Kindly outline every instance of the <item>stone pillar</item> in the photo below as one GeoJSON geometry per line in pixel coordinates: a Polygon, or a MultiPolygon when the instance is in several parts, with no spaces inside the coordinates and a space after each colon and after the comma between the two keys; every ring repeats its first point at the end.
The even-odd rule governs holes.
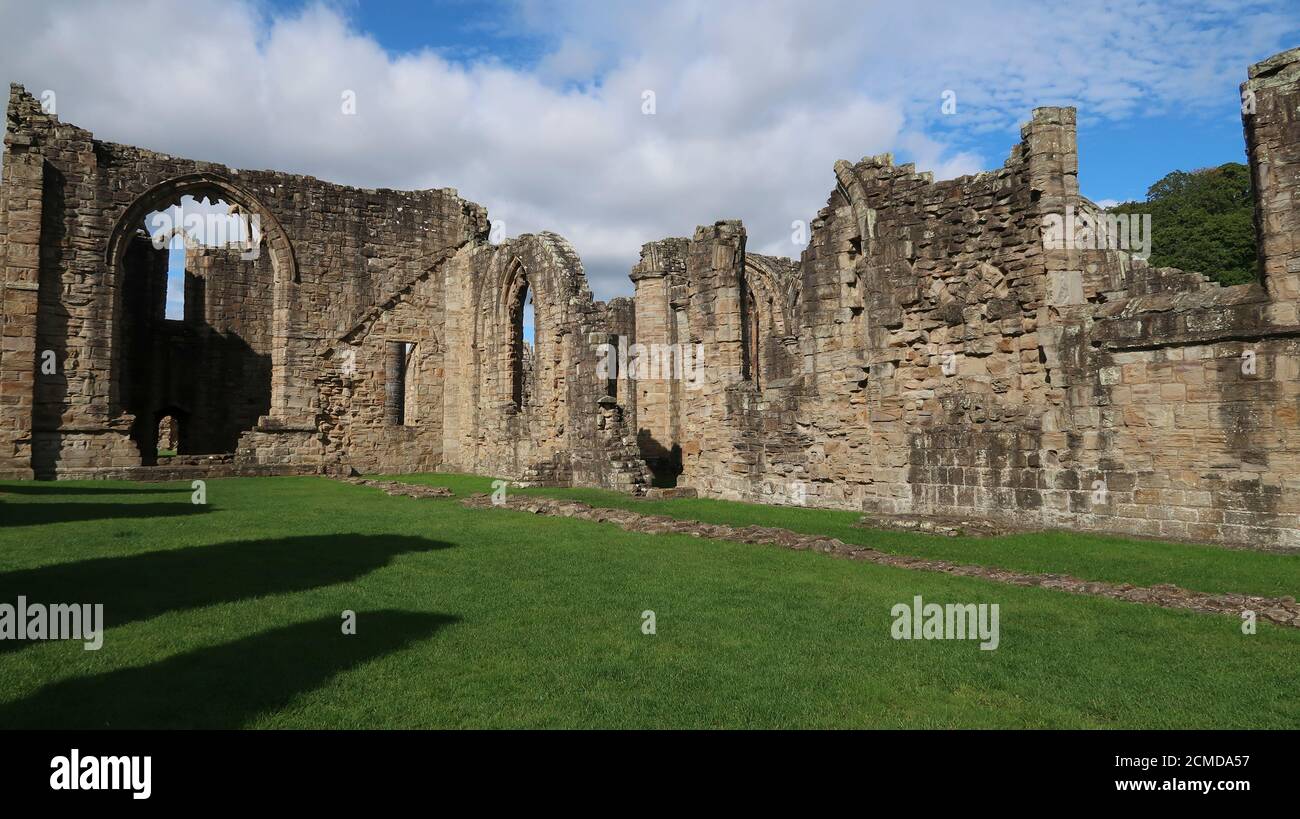
{"type": "MultiPolygon", "coordinates": [[[[660,345],[663,350],[678,350],[677,345],[686,343],[689,339],[679,338],[672,298],[673,281],[685,271],[686,239],[666,239],[643,245],[640,261],[630,274],[635,288],[635,338],[619,340],[629,350],[637,349],[650,350],[652,345],[660,345]]],[[[672,447],[679,444],[679,413],[681,382],[675,379],[647,378],[644,372],[630,384],[635,391],[636,433],[641,455],[648,461],[669,457],[672,447]]],[[[637,365],[643,369],[647,361],[637,365]]]]}
{"type": "Polygon", "coordinates": [[[1261,280],[1273,302],[1269,309],[1269,317],[1275,324],[1290,325],[1300,323],[1298,308],[1300,304],[1300,47],[1276,55],[1249,68],[1247,82],[1242,85],[1242,116],[1256,202],[1255,216],[1261,280]]]}
{"type": "Polygon", "coordinates": [[[0,328],[0,478],[33,478],[31,454],[34,380],[37,366],[36,343],[39,269],[42,209],[43,157],[33,148],[30,135],[9,132],[4,140],[6,152],[0,189],[0,214],[7,215],[0,232],[0,294],[3,298],[3,324],[0,328]]]}
{"type": "Polygon", "coordinates": [[[444,359],[442,418],[442,452],[444,468],[467,471],[473,468],[474,450],[472,432],[476,425],[478,394],[475,381],[474,350],[475,343],[472,286],[475,276],[470,262],[475,253],[490,254],[493,248],[489,246],[474,250],[463,251],[444,265],[435,275],[441,276],[444,307],[443,341],[444,359]]]}
{"type": "MultiPolygon", "coordinates": [[[[1068,210],[1072,214],[1079,206],[1079,197],[1076,111],[1072,108],[1043,107],[1034,109],[1032,120],[1021,128],[1022,142],[1020,148],[1031,197],[1036,197],[1036,211],[1040,221],[1052,216],[1065,222],[1068,210]]],[[[1048,277],[1052,279],[1055,288],[1067,292],[1080,289],[1084,260],[1077,250],[1062,248],[1043,252],[1042,257],[1048,277]],[[1066,271],[1074,281],[1063,281],[1066,271]]],[[[1040,250],[1044,249],[1041,234],[1032,238],[1040,250]]],[[[1057,300],[1054,294],[1046,293],[1048,302],[1057,300]]]]}
{"type": "Polygon", "coordinates": [[[743,378],[743,352],[741,299],[746,235],[740,221],[722,221],[696,229],[686,258],[688,297],[687,315],[691,338],[679,340],[684,344],[702,344],[703,360],[697,367],[700,382],[692,389],[683,389],[680,422],[683,468],[680,483],[725,497],[739,497],[734,485],[747,479],[752,451],[739,449],[736,440],[737,412],[744,412],[744,398],[735,389],[743,378]]]}
{"type": "Polygon", "coordinates": [[[1072,218],[1076,217],[1080,204],[1078,167],[1076,109],[1066,107],[1041,107],[1034,109],[1031,121],[1022,127],[1021,159],[1036,212],[1040,229],[1036,235],[1030,237],[1031,251],[1036,251],[1044,269],[1041,287],[1042,300],[1038,318],[1038,334],[1054,384],[1062,386],[1064,376],[1059,353],[1062,336],[1062,318],[1068,318],[1077,307],[1085,302],[1085,271],[1091,255],[1095,263],[1097,253],[1068,246],[1046,248],[1041,230],[1049,218],[1059,219],[1062,235],[1073,232],[1072,218]]]}
{"type": "Polygon", "coordinates": [[[1064,207],[1079,196],[1076,109],[1069,107],[1040,107],[1033,110],[1031,121],[1021,128],[1022,144],[1026,152],[1024,158],[1028,166],[1030,189],[1038,195],[1040,206],[1048,210],[1064,207]]]}
{"type": "Polygon", "coordinates": [[[705,367],[709,384],[713,386],[732,384],[742,378],[744,356],[741,308],[744,258],[746,237],[745,230],[739,221],[730,220],[696,228],[687,260],[688,279],[691,287],[691,302],[689,316],[692,328],[699,327],[698,340],[705,344],[705,367]]]}

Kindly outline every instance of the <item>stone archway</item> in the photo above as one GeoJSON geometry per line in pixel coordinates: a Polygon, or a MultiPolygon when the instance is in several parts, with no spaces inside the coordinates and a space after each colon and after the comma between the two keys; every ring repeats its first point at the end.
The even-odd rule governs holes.
{"type": "MultiPolygon", "coordinates": [[[[526,361],[524,322],[528,299],[531,294],[535,310],[538,300],[524,264],[515,256],[508,265],[502,297],[502,308],[505,313],[505,324],[508,334],[507,343],[502,351],[505,356],[501,371],[506,374],[509,400],[519,412],[524,413],[529,399],[537,396],[530,395],[526,384],[531,374],[535,379],[536,373],[534,369],[539,352],[534,344],[531,362],[526,361]]],[[[535,339],[539,334],[536,325],[534,329],[535,339]]]]}
{"type": "Polygon", "coordinates": [[[447,426],[463,436],[456,448],[464,454],[465,467],[519,478],[542,463],[550,470],[558,458],[565,461],[582,419],[575,415],[577,396],[586,394],[595,366],[582,364],[584,342],[594,306],[580,263],[567,243],[555,234],[524,235],[484,251],[483,274],[475,279],[469,302],[473,315],[470,342],[472,360],[466,371],[469,402],[447,426]],[[522,397],[519,392],[522,316],[529,294],[535,311],[532,392],[522,397]]]}
{"type": "Polygon", "coordinates": [[[120,389],[122,370],[123,329],[121,320],[124,297],[124,261],[130,246],[146,216],[187,196],[200,200],[215,197],[238,207],[256,226],[258,253],[263,244],[269,253],[274,276],[271,316],[271,415],[282,419],[302,416],[310,405],[310,396],[306,390],[295,386],[291,378],[290,318],[298,272],[292,244],[277,218],[252,194],[222,175],[205,172],[179,176],[158,184],[137,197],[115,222],[106,250],[106,284],[113,294],[110,340],[110,414],[121,415],[125,410],[120,389]]]}
{"type": "MultiPolygon", "coordinates": [[[[107,326],[110,418],[133,419],[130,433],[146,464],[154,435],[151,411],[158,402],[188,402],[196,410],[185,436],[199,453],[234,453],[238,436],[256,426],[260,417],[293,418],[295,410],[309,406],[311,396],[289,376],[294,371],[290,332],[290,315],[298,273],[291,244],[279,221],[255,196],[223,176],[211,172],[177,176],[138,195],[117,219],[106,248],[107,326]],[[227,203],[230,213],[244,219],[245,240],[210,251],[187,245],[185,285],[187,301],[191,285],[201,289],[230,279],[214,273],[242,270],[252,283],[254,272],[270,280],[269,297],[253,303],[246,288],[233,302],[239,310],[213,314],[255,327],[253,336],[223,328],[225,320],[210,326],[204,316],[201,298],[194,312],[187,307],[185,320],[159,323],[146,307],[154,280],[140,269],[152,265],[150,254],[160,250],[141,230],[147,215],[169,209],[186,197],[227,203]],[[239,395],[238,412],[204,408],[233,390],[239,395]],[[191,262],[210,273],[205,277],[191,277],[191,262]]],[[[159,235],[169,236],[184,228],[173,227],[159,235]]]]}

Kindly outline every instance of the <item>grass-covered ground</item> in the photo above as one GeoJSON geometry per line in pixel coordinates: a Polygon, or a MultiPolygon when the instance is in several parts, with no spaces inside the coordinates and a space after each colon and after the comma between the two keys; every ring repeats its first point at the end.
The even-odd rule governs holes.
{"type": "MultiPolygon", "coordinates": [[[[1300,556],[1063,531],[1046,531],[987,538],[943,536],[862,528],[854,525],[862,516],[856,512],[755,504],[707,499],[644,500],[603,489],[511,489],[518,494],[534,494],[577,500],[597,507],[620,508],[718,524],[775,526],[806,533],[830,535],[849,543],[868,545],[882,551],[1035,573],[1044,572],[1067,574],[1091,580],[1142,585],[1169,583],[1200,591],[1252,594],[1267,596],[1300,596],[1300,556]]],[[[491,479],[465,475],[429,474],[385,477],[395,480],[448,487],[465,494],[490,491],[491,479]]]]}
{"type": "MultiPolygon", "coordinates": [[[[191,505],[189,484],[0,482],[0,602],[101,602],[109,625],[101,651],[84,651],[80,643],[0,644],[0,727],[799,727],[1300,727],[1300,631],[1260,624],[1257,635],[1243,635],[1238,620],[836,559],[812,553],[683,537],[632,534],[608,525],[497,510],[466,510],[455,500],[412,499],[320,478],[209,480],[206,506],[191,505]],[[1000,603],[1001,645],[983,652],[974,641],[894,641],[890,608],[919,594],[928,602],[1000,603]],[[342,611],[357,611],[357,636],[341,634],[342,611]],[[657,635],[642,634],[642,611],[656,612],[657,635]]],[[[652,504],[603,493],[543,490],[595,502],[718,522],[767,524],[827,534],[891,551],[1136,583],[1172,582],[1194,589],[1295,594],[1300,558],[1069,534],[953,539],[852,529],[854,514],[686,500],[652,504]]],[[[438,475],[404,478],[452,486],[460,494],[489,489],[487,478],[438,475]]]]}

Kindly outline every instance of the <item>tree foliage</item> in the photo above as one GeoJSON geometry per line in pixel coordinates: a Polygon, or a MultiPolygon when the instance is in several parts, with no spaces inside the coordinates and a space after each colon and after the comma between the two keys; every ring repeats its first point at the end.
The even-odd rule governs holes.
{"type": "Polygon", "coordinates": [[[1119,213],[1151,213],[1152,219],[1151,264],[1201,272],[1226,285],[1256,280],[1256,238],[1253,221],[1253,195],[1249,167],[1240,163],[1228,163],[1220,166],[1187,172],[1173,171],[1148,188],[1146,202],[1125,202],[1110,210],[1119,213]]]}

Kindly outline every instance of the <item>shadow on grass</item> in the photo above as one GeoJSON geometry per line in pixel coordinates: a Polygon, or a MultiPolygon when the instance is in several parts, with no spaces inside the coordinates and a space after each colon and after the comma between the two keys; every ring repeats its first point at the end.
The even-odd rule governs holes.
{"type": "MultiPolygon", "coordinates": [[[[450,547],[446,543],[411,536],[335,534],[327,535],[227,542],[213,545],[152,552],[123,557],[99,558],[0,574],[0,603],[14,605],[21,594],[29,604],[74,603],[103,603],[105,626],[109,628],[175,611],[337,584],[354,580],[387,564],[397,555],[450,547]]],[[[0,655],[33,644],[29,641],[0,640],[0,655]]]]}
{"type": "Polygon", "coordinates": [[[7,494],[45,496],[86,495],[139,495],[188,492],[192,491],[188,483],[184,485],[157,487],[116,487],[112,486],[100,487],[71,486],[52,482],[15,483],[0,485],[0,496],[7,494]]]}
{"type": "Polygon", "coordinates": [[[433,636],[439,628],[460,621],[453,615],[383,610],[357,613],[357,635],[343,636],[340,618],[331,616],[267,631],[237,641],[174,656],[148,666],[118,670],[52,684],[23,699],[0,707],[0,728],[240,728],[259,714],[286,707],[296,695],[315,689],[342,672],[433,636]]]}
{"type": "Polygon", "coordinates": [[[47,503],[28,503],[0,502],[0,527],[13,527],[109,519],[138,518],[164,518],[203,514],[216,510],[211,504],[191,504],[187,500],[155,503],[87,503],[69,502],[47,503]]]}

